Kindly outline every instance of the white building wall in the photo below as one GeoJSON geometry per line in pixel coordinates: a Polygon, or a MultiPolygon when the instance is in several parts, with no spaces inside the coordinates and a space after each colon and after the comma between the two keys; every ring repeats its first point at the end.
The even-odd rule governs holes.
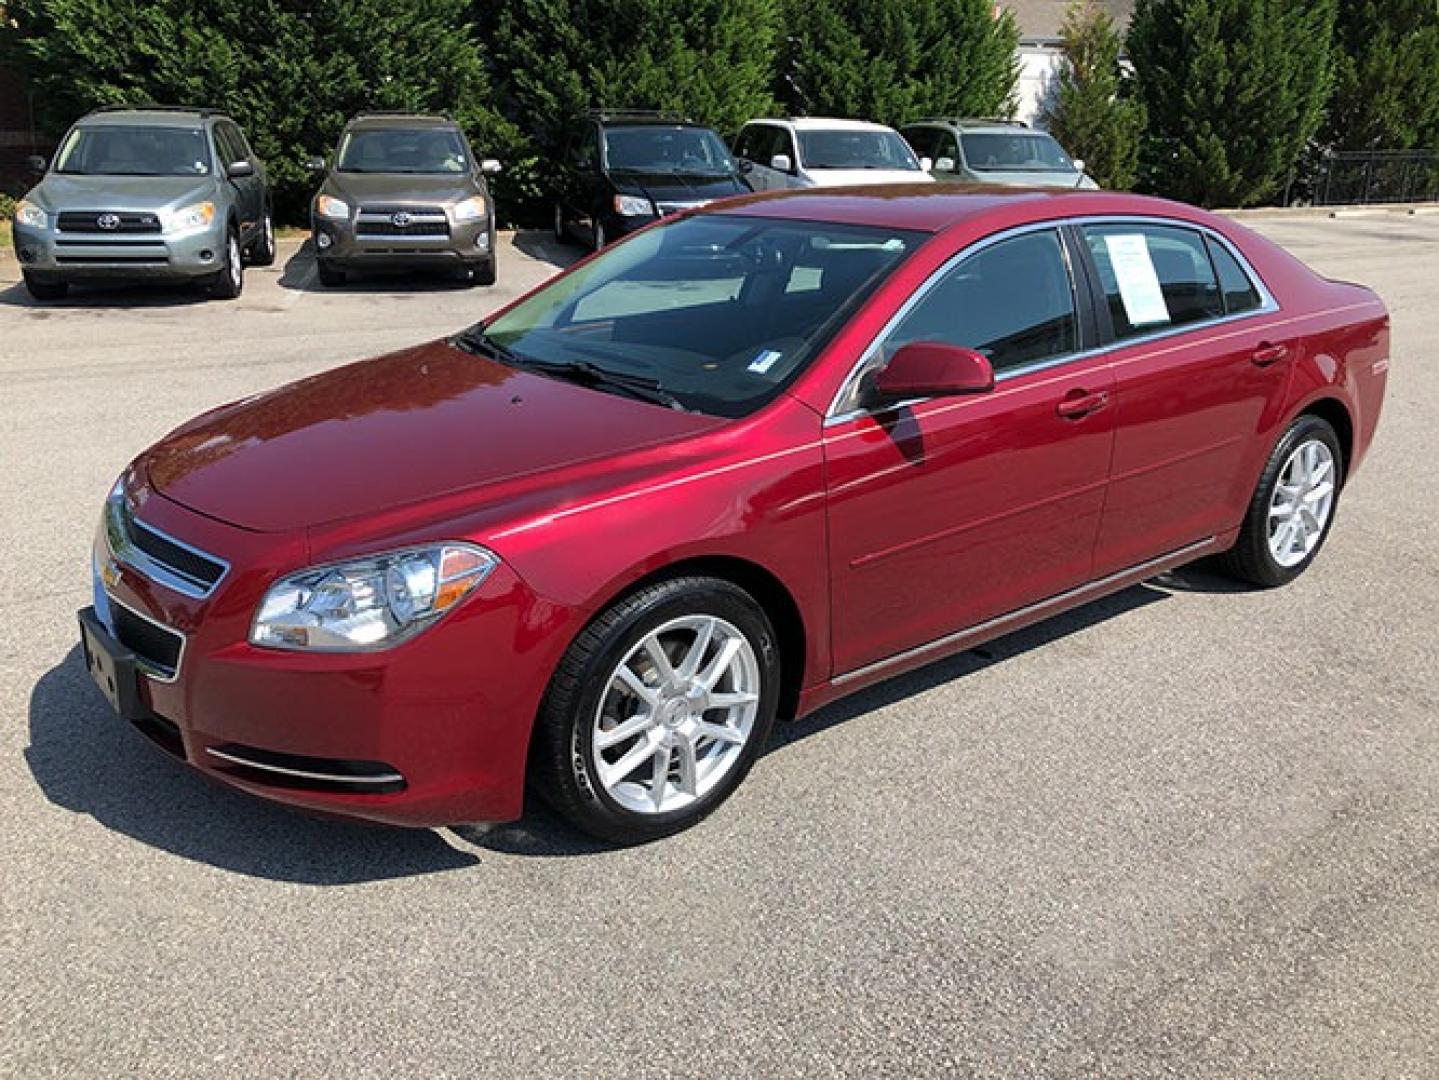
{"type": "Polygon", "coordinates": [[[1055,81],[1062,55],[1059,47],[1032,43],[1022,43],[1019,48],[1019,76],[1016,93],[1017,104],[1015,118],[1038,127],[1043,114],[1044,106],[1053,92],[1055,81]]]}

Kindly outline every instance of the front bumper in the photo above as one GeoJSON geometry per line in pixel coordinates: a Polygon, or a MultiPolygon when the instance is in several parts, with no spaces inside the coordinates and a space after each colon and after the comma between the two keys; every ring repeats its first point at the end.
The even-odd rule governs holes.
{"type": "Polygon", "coordinates": [[[269,583],[307,561],[304,541],[239,530],[193,513],[152,493],[138,514],[150,526],[227,561],[232,569],[210,597],[198,598],[172,590],[115,558],[103,528],[95,540],[95,612],[99,623],[125,650],[136,646],[115,626],[125,610],[182,638],[174,674],[139,669],[133,724],[169,752],[220,782],[297,807],[411,827],[514,819],[521,814],[528,738],[552,662],[550,640],[538,641],[532,630],[536,599],[503,562],[459,608],[421,635],[389,651],[351,654],[293,653],[256,648],[247,642],[250,618],[269,583]]]}
{"type": "Polygon", "coordinates": [[[311,223],[316,256],[339,268],[361,270],[368,267],[423,268],[455,268],[486,263],[493,258],[494,236],[492,221],[488,218],[460,223],[449,223],[447,235],[371,235],[358,231],[354,221],[344,222],[315,217],[311,223]]]}
{"type": "Polygon", "coordinates": [[[116,234],[60,232],[54,226],[40,231],[17,223],[13,225],[14,250],[23,270],[45,281],[69,281],[131,279],[194,279],[217,273],[222,267],[225,248],[225,224],[179,234],[116,234]]]}

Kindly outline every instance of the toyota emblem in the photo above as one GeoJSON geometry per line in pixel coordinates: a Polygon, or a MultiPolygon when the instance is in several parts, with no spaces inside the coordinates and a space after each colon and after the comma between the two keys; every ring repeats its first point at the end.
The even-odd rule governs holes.
{"type": "Polygon", "coordinates": [[[98,216],[96,220],[96,224],[100,229],[109,231],[117,229],[121,222],[119,216],[113,213],[106,213],[98,216]]]}
{"type": "Polygon", "coordinates": [[[398,228],[404,228],[410,225],[412,218],[409,213],[401,211],[393,214],[391,218],[392,224],[398,228]]]}

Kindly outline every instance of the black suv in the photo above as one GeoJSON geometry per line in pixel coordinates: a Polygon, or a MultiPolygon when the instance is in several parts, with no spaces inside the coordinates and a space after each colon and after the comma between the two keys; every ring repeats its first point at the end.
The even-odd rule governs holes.
{"type": "Polygon", "coordinates": [[[463,281],[492,285],[496,278],[494,205],[485,176],[501,171],[499,161],[476,159],[460,126],[446,117],[397,113],[360,113],[346,125],[328,169],[323,158],[311,159],[311,169],[326,173],[312,205],[312,224],[319,277],[323,285],[341,285],[350,271],[381,267],[451,270],[463,281]]]}
{"type": "Polygon", "coordinates": [[[554,208],[554,233],[560,241],[573,238],[598,249],[658,218],[751,190],[722,139],[708,127],[661,113],[633,111],[594,111],[586,117],[564,156],[560,193],[554,208]]]}

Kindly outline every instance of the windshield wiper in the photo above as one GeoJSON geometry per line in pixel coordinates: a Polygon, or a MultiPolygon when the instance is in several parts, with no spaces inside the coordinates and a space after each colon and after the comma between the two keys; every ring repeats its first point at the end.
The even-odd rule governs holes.
{"type": "Polygon", "coordinates": [[[613,390],[633,397],[680,411],[687,411],[677,398],[665,390],[659,381],[643,376],[613,371],[588,361],[544,361],[519,356],[487,335],[482,327],[475,326],[453,339],[455,345],[467,351],[482,354],[515,368],[565,380],[589,387],[613,390]]]}

